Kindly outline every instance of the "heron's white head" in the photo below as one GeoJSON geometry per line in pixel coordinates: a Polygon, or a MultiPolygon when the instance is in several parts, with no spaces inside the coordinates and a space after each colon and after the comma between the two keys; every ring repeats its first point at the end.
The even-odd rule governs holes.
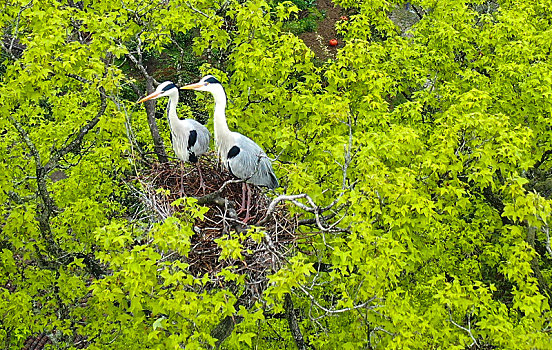
{"type": "Polygon", "coordinates": [[[191,84],[181,87],[181,89],[188,89],[202,91],[206,91],[211,92],[214,96],[224,91],[220,82],[214,76],[210,75],[205,75],[198,83],[191,84]]]}
{"type": "Polygon", "coordinates": [[[165,81],[159,85],[153,93],[143,98],[136,103],[139,103],[144,102],[152,99],[156,99],[162,97],[169,96],[173,94],[178,92],[178,88],[175,84],[170,81],[165,81]]]}

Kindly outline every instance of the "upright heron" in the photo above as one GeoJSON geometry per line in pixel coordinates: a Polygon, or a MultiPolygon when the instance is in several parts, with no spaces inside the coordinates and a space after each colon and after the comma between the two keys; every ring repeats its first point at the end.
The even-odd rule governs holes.
{"type": "Polygon", "coordinates": [[[160,84],[153,93],[145,97],[137,102],[140,103],[165,96],[169,97],[167,108],[167,115],[171,133],[171,138],[173,149],[177,157],[184,162],[188,161],[196,164],[200,179],[200,188],[204,190],[205,186],[200,168],[198,162],[198,157],[208,151],[209,147],[210,134],[207,128],[198,122],[192,119],[186,119],[182,120],[178,118],[176,108],[179,98],[179,91],[177,86],[169,80],[160,84]]]}
{"type": "MultiPolygon", "coordinates": [[[[237,132],[233,132],[229,130],[226,119],[225,112],[227,101],[225,90],[219,81],[211,75],[207,75],[198,82],[184,86],[180,89],[189,89],[201,91],[208,91],[213,95],[215,103],[214,114],[214,129],[215,141],[217,152],[222,161],[223,166],[229,170],[232,175],[248,183],[273,189],[279,186],[278,180],[273,170],[271,161],[261,147],[249,138],[237,132]]],[[[249,215],[249,211],[251,196],[251,190],[245,183],[242,189],[243,193],[242,198],[242,204],[240,211],[244,211],[245,191],[247,188],[247,202],[245,222],[250,219],[249,215]]]]}

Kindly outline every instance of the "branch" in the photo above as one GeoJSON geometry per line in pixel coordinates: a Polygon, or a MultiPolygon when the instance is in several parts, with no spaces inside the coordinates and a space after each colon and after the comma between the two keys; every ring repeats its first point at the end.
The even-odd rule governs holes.
{"type": "Polygon", "coordinates": [[[36,179],[38,194],[42,201],[44,207],[38,206],[37,209],[37,219],[40,225],[42,233],[49,239],[51,232],[49,224],[49,219],[52,214],[59,212],[59,209],[50,195],[47,188],[46,179],[47,173],[45,166],[42,166],[42,161],[38,150],[23,127],[21,123],[10,114],[8,114],[8,118],[14,126],[25,143],[29,151],[35,160],[36,168],[36,179]]]}
{"type": "MultiPolygon", "coordinates": [[[[18,12],[18,13],[15,20],[15,25],[14,32],[12,33],[10,42],[9,47],[6,47],[3,41],[2,42],[2,46],[11,57],[11,58],[15,60],[16,58],[12,51],[14,47],[17,36],[19,33],[19,25],[21,16],[23,11],[29,8],[33,5],[33,0],[30,0],[26,5],[22,6],[18,12]]],[[[24,48],[22,48],[23,52],[24,48]]]]}
{"type": "MultiPolygon", "coordinates": [[[[39,152],[35,145],[21,123],[8,113],[8,118],[14,126],[25,143],[36,164],[36,179],[38,196],[41,200],[43,204],[36,207],[36,218],[39,224],[41,234],[48,246],[48,250],[54,255],[59,256],[64,253],[62,249],[58,247],[52,238],[52,230],[50,224],[50,219],[61,211],[57,206],[50,194],[47,187],[47,175],[54,169],[59,166],[59,160],[69,152],[75,152],[81,147],[83,138],[97,123],[100,117],[104,114],[106,107],[106,99],[104,87],[99,88],[101,101],[100,108],[96,116],[80,129],[75,139],[66,146],[59,150],[53,150],[52,155],[47,163],[43,167],[41,157],[39,152]]],[[[43,267],[55,270],[59,264],[68,264],[72,262],[74,258],[81,258],[92,274],[97,277],[105,273],[98,262],[86,255],[80,253],[72,254],[66,254],[62,257],[57,259],[57,264],[53,261],[47,261],[40,253],[39,248],[35,248],[43,267]]],[[[78,80],[78,77],[72,76],[78,80]]]]}
{"type": "Polygon", "coordinates": [[[534,170],[539,168],[548,158],[548,156],[552,155],[552,150],[548,150],[544,152],[541,158],[533,165],[532,169],[534,170]]]}
{"type": "Polygon", "coordinates": [[[198,200],[197,204],[201,205],[204,204],[213,202],[217,204],[215,201],[222,193],[225,188],[229,185],[235,183],[241,183],[245,182],[245,180],[237,179],[235,180],[228,180],[216,191],[210,193],[204,196],[198,198],[198,200]]]}
{"type": "Polygon", "coordinates": [[[138,59],[133,55],[130,52],[126,54],[126,57],[129,58],[140,71],[146,79],[150,80],[156,84],[157,85],[159,85],[159,81],[158,83],[147,71],[145,67],[142,63],[141,38],[137,34],[137,40],[138,42],[137,47],[138,59]]]}
{"type": "Polygon", "coordinates": [[[542,228],[543,231],[546,235],[546,243],[545,241],[546,250],[552,259],[552,252],[551,243],[549,226],[545,224],[542,228]]]}
{"type": "Polygon", "coordinates": [[[126,134],[128,139],[131,146],[131,153],[135,159],[134,153],[135,155],[135,149],[137,150],[142,160],[144,160],[147,164],[147,160],[145,158],[146,152],[142,148],[137,141],[137,138],[133,130],[131,121],[131,117],[124,103],[122,103],[118,97],[112,95],[108,98],[116,105],[118,111],[122,111],[125,116],[125,124],[126,134]]]}
{"type": "Polygon", "coordinates": [[[474,345],[478,348],[479,348],[479,345],[476,340],[472,333],[471,326],[471,314],[472,313],[468,314],[468,328],[466,328],[456,323],[452,318],[452,314],[450,310],[449,311],[449,318],[451,323],[457,327],[467,332],[473,342],[468,346],[471,347],[474,345]]]}
{"type": "Polygon", "coordinates": [[[67,73],[66,76],[70,77],[85,84],[91,84],[93,83],[89,80],[78,75],[70,73],[67,73]]]}
{"type": "MultiPolygon", "coordinates": [[[[156,103],[153,99],[144,103],[146,110],[148,124],[154,145],[154,150],[158,158],[161,163],[167,163],[168,159],[162,137],[160,135],[155,115],[156,113],[156,103]]],[[[146,93],[151,94],[154,90],[154,85],[159,85],[159,83],[148,73],[146,68],[143,64],[143,56],[141,47],[142,43],[140,37],[140,32],[136,36],[137,45],[136,52],[138,56],[137,58],[130,52],[125,55],[136,67],[143,75],[146,81],[146,93]]]]}
{"type": "Polygon", "coordinates": [[[329,309],[319,304],[314,296],[308,292],[304,286],[300,284],[298,284],[299,289],[309,298],[314,305],[326,313],[326,315],[331,314],[336,314],[350,311],[361,308],[374,309],[381,306],[375,305],[368,307],[366,306],[376,299],[375,295],[367,301],[363,303],[350,307],[338,309],[329,309]]]}
{"type": "MultiPolygon", "coordinates": [[[[59,150],[55,151],[48,162],[44,167],[48,173],[49,172],[58,166],[59,160],[69,153],[77,153],[78,150],[80,150],[84,138],[92,128],[94,128],[99,121],[101,116],[104,114],[107,106],[105,90],[103,87],[99,87],[100,99],[101,101],[99,109],[95,117],[82,126],[74,139],[67,145],[59,150]]],[[[74,135],[70,135],[65,142],[68,142],[69,138],[74,135]]]]}
{"type": "Polygon", "coordinates": [[[197,13],[200,14],[205,17],[210,19],[211,17],[200,10],[195,8],[196,7],[194,7],[188,2],[186,2],[186,6],[187,6],[192,10],[197,13]]]}
{"type": "Polygon", "coordinates": [[[295,200],[306,197],[306,194],[299,194],[297,195],[281,195],[272,200],[268,207],[264,218],[257,223],[258,225],[262,225],[266,223],[271,215],[273,214],[276,208],[277,204],[283,201],[290,201],[295,200]]]}
{"type": "MultiPolygon", "coordinates": [[[[211,330],[210,334],[212,337],[217,339],[216,348],[218,349],[224,340],[231,335],[235,326],[243,321],[243,317],[236,315],[229,315],[224,318],[211,330]]],[[[241,295],[237,300],[234,306],[236,310],[241,306],[248,307],[251,301],[247,299],[245,295],[241,295]]]]}
{"type": "Polygon", "coordinates": [[[410,4],[410,5],[414,10],[416,14],[419,17],[420,21],[423,17],[423,16],[418,9],[414,5],[410,4]]]}

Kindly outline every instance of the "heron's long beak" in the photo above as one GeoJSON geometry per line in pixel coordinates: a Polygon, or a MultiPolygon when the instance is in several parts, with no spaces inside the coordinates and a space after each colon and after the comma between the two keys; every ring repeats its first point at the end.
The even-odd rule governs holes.
{"type": "Polygon", "coordinates": [[[161,93],[155,92],[139,100],[137,103],[141,103],[149,100],[157,98],[160,94],[161,93]]]}
{"type": "Polygon", "coordinates": [[[199,83],[193,83],[195,84],[191,84],[181,87],[181,89],[195,89],[199,88],[203,86],[203,84],[199,83]]]}

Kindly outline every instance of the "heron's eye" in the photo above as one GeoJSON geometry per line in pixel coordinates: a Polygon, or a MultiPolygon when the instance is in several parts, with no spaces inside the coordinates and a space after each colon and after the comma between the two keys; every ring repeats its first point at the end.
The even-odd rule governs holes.
{"type": "Polygon", "coordinates": [[[209,82],[205,82],[204,85],[205,86],[209,85],[209,82]]]}

